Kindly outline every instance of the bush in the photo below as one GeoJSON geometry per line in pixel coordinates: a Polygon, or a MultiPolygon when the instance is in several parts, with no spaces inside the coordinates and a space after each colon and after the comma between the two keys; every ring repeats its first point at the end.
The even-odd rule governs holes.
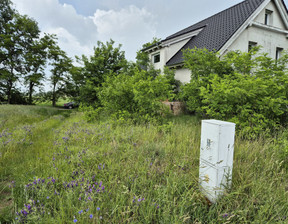
{"type": "Polygon", "coordinates": [[[98,89],[98,96],[104,111],[107,114],[113,115],[117,119],[131,119],[138,122],[146,122],[154,120],[159,120],[166,113],[163,104],[160,102],[168,99],[172,99],[174,96],[172,86],[169,84],[170,80],[164,75],[158,75],[154,78],[148,71],[139,70],[136,66],[133,70],[133,75],[127,75],[123,72],[117,76],[111,76],[107,77],[101,88],[98,89]]]}
{"type": "Polygon", "coordinates": [[[12,89],[10,103],[13,104],[18,104],[27,105],[28,103],[27,99],[24,94],[20,92],[20,91],[16,89],[12,89]]]}
{"type": "Polygon", "coordinates": [[[183,97],[189,110],[196,112],[204,117],[235,122],[238,128],[245,137],[254,138],[260,135],[266,134],[270,134],[281,126],[286,124],[288,112],[287,89],[288,81],[287,70],[285,66],[287,62],[287,55],[283,55],[281,59],[275,61],[265,55],[257,55],[258,49],[255,49],[249,53],[231,52],[221,59],[217,57],[215,53],[200,49],[194,49],[184,53],[186,60],[186,66],[192,71],[196,71],[197,76],[191,74],[191,82],[183,87],[183,97]],[[190,62],[191,58],[193,58],[195,65],[190,62]],[[208,59],[213,61],[207,64],[208,59]]]}

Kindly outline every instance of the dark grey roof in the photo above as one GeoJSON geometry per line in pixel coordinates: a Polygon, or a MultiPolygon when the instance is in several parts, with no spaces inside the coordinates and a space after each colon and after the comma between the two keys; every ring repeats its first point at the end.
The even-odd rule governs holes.
{"type": "Polygon", "coordinates": [[[174,38],[198,29],[204,27],[202,31],[196,36],[190,39],[183,48],[180,49],[166,64],[166,65],[170,66],[183,63],[183,57],[182,50],[189,48],[191,49],[195,47],[200,48],[205,48],[211,51],[214,50],[219,51],[222,47],[256,10],[265,0],[246,0],[225,10],[210,17],[195,24],[172,35],[167,37],[164,41],[174,38]]]}

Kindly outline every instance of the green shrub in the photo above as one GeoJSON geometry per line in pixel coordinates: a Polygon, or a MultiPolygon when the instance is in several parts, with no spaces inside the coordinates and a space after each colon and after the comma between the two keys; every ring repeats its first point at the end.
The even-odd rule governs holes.
{"type": "Polygon", "coordinates": [[[142,70],[141,71],[136,68],[133,68],[133,75],[127,75],[124,73],[114,76],[107,77],[101,88],[98,89],[98,96],[106,114],[111,114],[117,119],[131,119],[135,121],[146,122],[160,119],[166,112],[164,107],[161,102],[167,99],[170,99],[174,97],[173,91],[169,83],[169,79],[164,75],[159,75],[154,78],[149,72],[142,70]]]}
{"type": "Polygon", "coordinates": [[[287,55],[283,55],[280,60],[275,61],[265,55],[257,55],[258,49],[255,49],[249,53],[231,52],[221,59],[215,53],[200,49],[185,51],[186,62],[186,66],[192,70],[191,81],[182,88],[183,96],[189,110],[196,112],[204,117],[235,122],[242,135],[250,138],[254,138],[260,135],[270,134],[276,129],[287,122],[288,109],[287,92],[288,77],[285,65],[287,61],[287,55]],[[191,63],[192,58],[196,64],[191,63]],[[208,64],[207,60],[211,60],[208,64]]]}

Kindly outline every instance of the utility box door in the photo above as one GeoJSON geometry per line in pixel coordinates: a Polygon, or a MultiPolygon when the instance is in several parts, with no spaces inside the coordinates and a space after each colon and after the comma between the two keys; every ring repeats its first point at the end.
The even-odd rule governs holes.
{"type": "Polygon", "coordinates": [[[215,203],[217,199],[224,191],[226,186],[230,186],[232,178],[233,159],[234,149],[235,125],[234,123],[216,120],[202,120],[201,136],[200,157],[199,180],[201,189],[206,196],[211,202],[215,203]]]}

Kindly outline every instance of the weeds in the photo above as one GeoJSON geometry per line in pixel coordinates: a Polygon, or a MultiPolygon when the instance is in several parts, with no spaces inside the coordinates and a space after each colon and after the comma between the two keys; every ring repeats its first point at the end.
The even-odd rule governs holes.
{"type": "Polygon", "coordinates": [[[137,125],[105,121],[85,122],[82,114],[78,112],[66,117],[58,111],[45,111],[36,107],[1,106],[0,116],[2,124],[0,142],[0,198],[1,202],[0,215],[0,222],[6,223],[168,223],[287,223],[288,194],[287,169],[283,164],[285,160],[280,152],[281,144],[286,144],[282,138],[285,134],[279,134],[277,140],[265,139],[250,141],[236,139],[232,185],[232,189],[216,204],[209,206],[200,192],[198,186],[200,134],[200,122],[195,117],[183,116],[169,119],[166,126],[144,125],[137,125]],[[27,117],[19,122],[14,116],[27,117]]]}

